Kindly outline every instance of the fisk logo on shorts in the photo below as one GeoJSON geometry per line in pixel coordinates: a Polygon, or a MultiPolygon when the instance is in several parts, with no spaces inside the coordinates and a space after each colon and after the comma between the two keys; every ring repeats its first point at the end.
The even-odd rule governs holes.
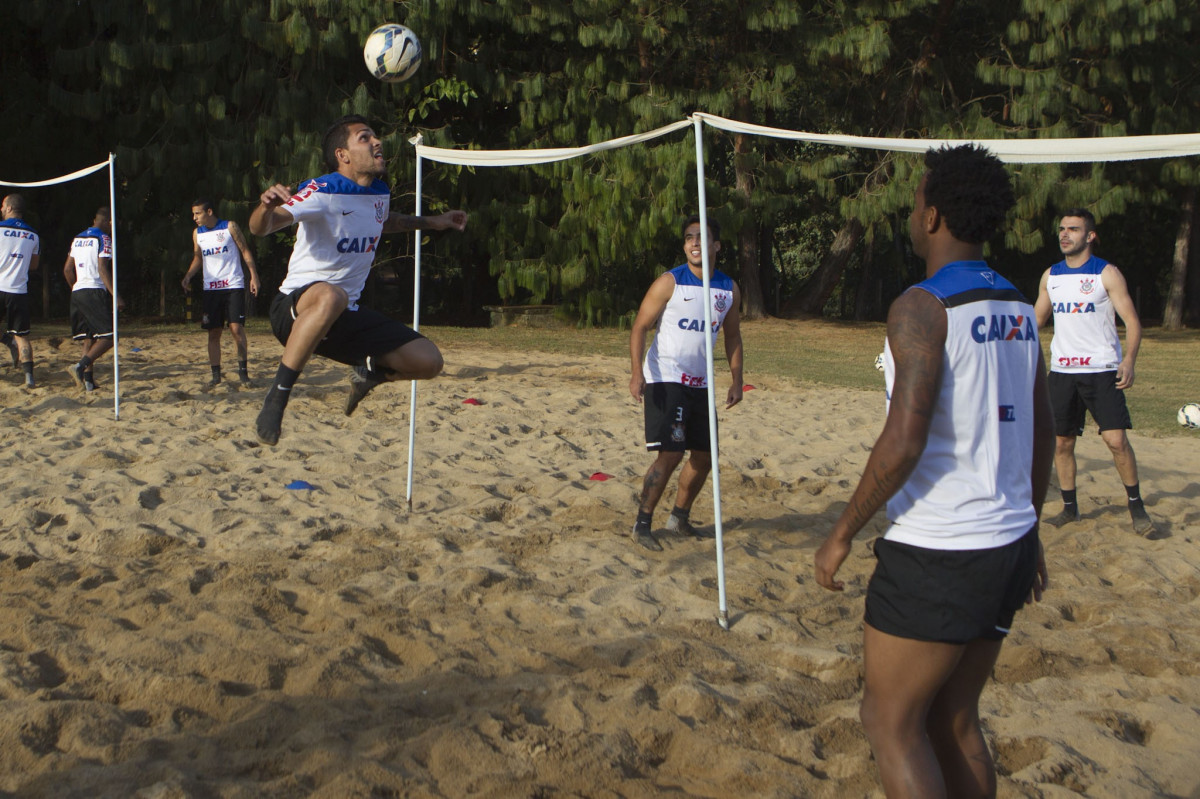
{"type": "Polygon", "coordinates": [[[1033,318],[1022,315],[1015,315],[1000,314],[989,317],[979,316],[972,322],[971,331],[973,339],[980,344],[993,341],[1023,341],[1036,339],[1036,330],[1033,318]]]}

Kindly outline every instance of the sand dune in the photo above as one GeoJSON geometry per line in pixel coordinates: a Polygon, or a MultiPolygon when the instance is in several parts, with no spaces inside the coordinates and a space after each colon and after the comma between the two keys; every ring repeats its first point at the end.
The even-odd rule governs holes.
{"type": "MultiPolygon", "coordinates": [[[[225,797],[653,797],[866,797],[883,795],[856,713],[860,690],[862,593],[873,564],[867,542],[885,526],[881,515],[863,533],[844,569],[845,595],[825,593],[811,579],[811,555],[848,499],[883,419],[880,394],[797,385],[751,374],[745,403],[722,416],[722,485],[729,631],[716,625],[718,596],[713,542],[664,538],[662,554],[635,548],[626,536],[647,457],[624,360],[517,352],[446,349],[447,372],[419,390],[412,507],[406,500],[408,384],[382,387],[349,420],[341,414],[346,369],[316,358],[300,381],[278,447],[259,446],[251,428],[264,390],[227,383],[208,389],[202,333],[130,333],[122,338],[121,419],[114,419],[107,375],[101,397],[77,391],[63,372],[78,352],[72,343],[36,340],[40,388],[27,392],[11,367],[0,371],[3,482],[0,509],[0,796],[225,797]]],[[[1006,796],[1200,797],[1200,548],[1200,453],[1193,438],[1144,438],[1133,432],[1149,510],[1172,535],[1150,543],[1131,534],[1115,469],[1097,436],[1079,441],[1081,522],[1044,533],[1053,584],[1044,602],[1021,614],[982,701],[1006,796]]],[[[263,384],[280,349],[267,336],[251,336],[252,370],[263,384]]],[[[708,489],[693,512],[703,530],[714,530],[708,489]]]]}

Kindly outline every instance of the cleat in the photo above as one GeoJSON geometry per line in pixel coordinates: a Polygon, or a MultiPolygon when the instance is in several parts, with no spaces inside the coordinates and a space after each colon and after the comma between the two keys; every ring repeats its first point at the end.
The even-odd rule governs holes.
{"type": "Polygon", "coordinates": [[[379,378],[377,372],[373,372],[364,366],[354,366],[350,376],[350,388],[343,413],[347,416],[351,416],[362,400],[376,387],[385,381],[379,378]]]}
{"type": "Polygon", "coordinates": [[[1143,507],[1130,508],[1130,512],[1135,533],[1149,540],[1156,540],[1167,536],[1160,532],[1155,524],[1143,507]]]}
{"type": "Polygon", "coordinates": [[[701,539],[706,537],[699,532],[689,521],[674,514],[670,514],[666,521],[666,530],[673,533],[686,537],[701,539]]]}
{"type": "Polygon", "coordinates": [[[1057,528],[1069,523],[1079,521],[1080,515],[1078,505],[1073,506],[1064,506],[1063,510],[1055,516],[1045,520],[1050,525],[1057,528]]]}
{"type": "Polygon", "coordinates": [[[78,388],[85,388],[84,371],[82,365],[76,364],[67,368],[67,372],[75,383],[78,388]]]}
{"type": "Polygon", "coordinates": [[[664,549],[654,536],[652,532],[649,524],[639,522],[634,525],[631,535],[635,542],[648,550],[661,552],[664,549]]]}

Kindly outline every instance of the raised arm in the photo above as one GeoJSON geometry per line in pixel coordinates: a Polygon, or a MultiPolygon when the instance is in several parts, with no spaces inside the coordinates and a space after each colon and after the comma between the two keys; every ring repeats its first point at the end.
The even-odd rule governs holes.
{"type": "Polygon", "coordinates": [[[453,229],[461,232],[465,230],[467,219],[467,212],[459,210],[452,210],[439,215],[431,216],[414,216],[391,212],[383,228],[384,234],[390,234],[418,230],[438,230],[453,229]]]}
{"type": "Polygon", "coordinates": [[[931,421],[942,380],[944,349],[947,332],[946,314],[940,302],[924,290],[911,290],[900,296],[888,312],[887,335],[896,369],[888,415],[883,430],[874,445],[860,481],[848,504],[814,558],[815,580],[826,589],[843,590],[843,583],[833,578],[849,552],[852,539],[873,516],[902,486],[914,469],[926,445],[931,421]]]}
{"type": "Polygon", "coordinates": [[[253,235],[260,236],[268,235],[293,224],[294,220],[291,213],[287,209],[282,207],[292,196],[292,188],[279,184],[275,184],[264,191],[260,197],[260,203],[251,214],[248,225],[250,231],[253,235]]]}

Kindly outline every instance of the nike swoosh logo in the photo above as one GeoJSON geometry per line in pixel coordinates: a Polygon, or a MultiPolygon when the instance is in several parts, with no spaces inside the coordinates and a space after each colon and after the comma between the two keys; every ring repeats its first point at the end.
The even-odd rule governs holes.
{"type": "Polygon", "coordinates": [[[341,211],[342,215],[348,215],[354,213],[353,211],[341,211]]]}
{"type": "Polygon", "coordinates": [[[684,297],[682,301],[687,302],[694,300],[696,298],[692,297],[684,297]]]}

